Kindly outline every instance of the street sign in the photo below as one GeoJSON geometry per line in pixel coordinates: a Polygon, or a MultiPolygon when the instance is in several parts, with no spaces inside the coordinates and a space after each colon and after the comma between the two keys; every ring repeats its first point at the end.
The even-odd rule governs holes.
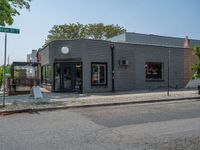
{"type": "Polygon", "coordinates": [[[20,30],[19,29],[11,28],[0,27],[0,32],[10,33],[19,34],[20,32],[20,30]]]}
{"type": "Polygon", "coordinates": [[[4,74],[3,89],[3,108],[5,105],[5,96],[6,82],[6,77],[9,75],[7,74],[6,73],[6,60],[7,46],[7,33],[11,33],[18,34],[20,33],[20,30],[18,29],[12,28],[0,27],[0,32],[4,32],[5,34],[5,44],[4,59],[4,74]]]}

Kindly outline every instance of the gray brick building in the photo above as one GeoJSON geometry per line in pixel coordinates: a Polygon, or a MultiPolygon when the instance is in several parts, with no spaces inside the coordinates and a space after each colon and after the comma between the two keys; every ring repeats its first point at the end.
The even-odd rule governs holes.
{"type": "MultiPolygon", "coordinates": [[[[53,41],[51,42],[43,48],[39,50],[40,61],[41,65],[41,75],[42,85],[56,92],[70,92],[74,91],[91,92],[95,92],[118,91],[146,89],[165,88],[168,86],[168,78],[170,82],[170,87],[175,88],[183,88],[185,84],[189,79],[191,73],[189,68],[192,64],[190,60],[194,60],[192,55],[192,51],[188,45],[184,46],[185,41],[180,38],[176,38],[175,45],[169,43],[174,38],[169,38],[166,44],[161,44],[164,39],[160,38],[160,43],[152,43],[150,40],[142,38],[136,42],[132,35],[132,41],[125,38],[130,33],[126,33],[107,40],[80,39],[74,40],[65,40],[53,41]],[[179,40],[183,41],[177,44],[179,40]],[[187,57],[189,55],[192,57],[187,57]]],[[[197,39],[195,42],[200,43],[197,39]]]]}

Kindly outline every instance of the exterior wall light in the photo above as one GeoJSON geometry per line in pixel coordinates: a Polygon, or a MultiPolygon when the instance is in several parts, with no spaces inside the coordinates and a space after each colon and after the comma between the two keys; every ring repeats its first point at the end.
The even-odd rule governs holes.
{"type": "Polygon", "coordinates": [[[61,51],[63,54],[68,54],[69,52],[69,48],[67,47],[63,47],[62,46],[61,51]]]}

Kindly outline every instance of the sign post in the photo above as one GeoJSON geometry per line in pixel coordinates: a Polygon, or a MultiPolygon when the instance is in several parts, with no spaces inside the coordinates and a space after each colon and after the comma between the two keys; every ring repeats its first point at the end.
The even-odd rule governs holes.
{"type": "Polygon", "coordinates": [[[4,59],[3,74],[4,79],[3,82],[3,108],[5,105],[5,98],[6,84],[6,62],[7,48],[7,33],[11,33],[18,34],[20,33],[20,30],[19,29],[11,28],[0,27],[0,32],[4,32],[5,34],[5,44],[4,59]]]}

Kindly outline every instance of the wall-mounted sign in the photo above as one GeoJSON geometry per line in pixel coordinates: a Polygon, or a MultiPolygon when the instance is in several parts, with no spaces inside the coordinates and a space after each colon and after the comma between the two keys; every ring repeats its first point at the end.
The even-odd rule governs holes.
{"type": "Polygon", "coordinates": [[[69,52],[69,48],[67,47],[63,47],[62,46],[61,51],[63,54],[68,54],[69,52]]]}

